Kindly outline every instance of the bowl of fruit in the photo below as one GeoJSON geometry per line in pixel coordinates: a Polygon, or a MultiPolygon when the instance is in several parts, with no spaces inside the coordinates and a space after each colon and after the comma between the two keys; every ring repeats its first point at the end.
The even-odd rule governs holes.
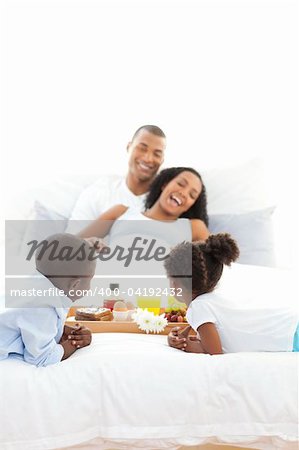
{"type": "Polygon", "coordinates": [[[166,308],[165,313],[165,318],[169,321],[167,322],[175,323],[173,322],[183,323],[187,322],[186,315],[186,309],[176,309],[166,308]]]}

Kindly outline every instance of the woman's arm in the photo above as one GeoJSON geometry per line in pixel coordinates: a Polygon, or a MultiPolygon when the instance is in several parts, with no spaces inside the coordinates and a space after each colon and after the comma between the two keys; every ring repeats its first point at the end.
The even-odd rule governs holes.
{"type": "Polygon", "coordinates": [[[203,221],[199,219],[191,219],[192,235],[192,241],[206,240],[209,237],[210,233],[207,227],[203,221]]]}
{"type": "Polygon", "coordinates": [[[214,323],[208,322],[210,323],[205,323],[198,327],[197,331],[199,332],[201,341],[201,344],[203,348],[204,352],[212,355],[217,354],[223,354],[221,342],[218,332],[214,323]]]}
{"type": "Polygon", "coordinates": [[[78,235],[83,238],[96,237],[102,238],[106,236],[109,232],[115,220],[116,220],[123,214],[127,211],[128,207],[123,205],[116,205],[111,208],[102,214],[79,233],[78,235]]]}

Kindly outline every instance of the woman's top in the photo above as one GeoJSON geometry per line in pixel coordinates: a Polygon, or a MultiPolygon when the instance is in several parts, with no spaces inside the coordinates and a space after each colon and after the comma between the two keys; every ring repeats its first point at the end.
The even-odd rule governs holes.
{"type": "Polygon", "coordinates": [[[146,216],[136,208],[129,207],[124,214],[119,217],[117,221],[114,222],[109,234],[109,242],[111,242],[120,236],[127,235],[132,235],[136,234],[136,238],[139,234],[150,236],[154,238],[162,240],[168,243],[168,246],[172,247],[183,241],[192,241],[192,234],[191,221],[183,217],[173,221],[161,221],[152,219],[146,216]],[[139,221],[143,221],[142,225],[139,221]]]}
{"type": "MultiPolygon", "coordinates": [[[[105,263],[98,262],[97,269],[102,276],[106,275],[113,276],[131,277],[130,287],[140,287],[147,286],[156,287],[169,286],[164,266],[164,262],[172,248],[182,241],[192,241],[192,235],[191,221],[188,219],[178,219],[174,221],[160,221],[151,219],[145,216],[137,210],[129,207],[128,210],[114,222],[110,230],[107,242],[111,252],[107,255],[105,263]]],[[[183,271],[187,272],[187,276],[192,274],[191,259],[190,254],[190,265],[185,266],[183,271]]]]}

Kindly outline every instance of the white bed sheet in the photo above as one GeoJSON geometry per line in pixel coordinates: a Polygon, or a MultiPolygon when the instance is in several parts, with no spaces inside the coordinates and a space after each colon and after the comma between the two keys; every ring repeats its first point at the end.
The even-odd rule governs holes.
{"type": "MultiPolygon", "coordinates": [[[[69,447],[107,449],[175,449],[184,445],[188,446],[209,443],[227,443],[265,450],[298,448],[298,353],[239,353],[215,356],[183,353],[167,346],[167,336],[105,333],[93,335],[92,345],[77,352],[67,360],[53,366],[38,368],[16,360],[5,360],[0,363],[0,450],[37,450],[69,447]]],[[[232,300],[243,302],[247,308],[249,304],[272,305],[296,302],[298,298],[292,282],[293,276],[288,271],[235,264],[232,269],[226,271],[218,289],[231,295],[232,300]]]]}
{"type": "Polygon", "coordinates": [[[183,353],[167,347],[167,336],[107,333],[94,335],[92,346],[82,349],[62,363],[44,368],[37,368],[15,360],[6,360],[1,363],[0,380],[2,406],[0,416],[0,450],[62,448],[99,438],[97,449],[118,448],[176,448],[182,445],[197,445],[201,443],[226,442],[266,449],[281,448],[296,448],[298,412],[297,403],[297,354],[288,353],[244,353],[215,356],[183,353]]]}

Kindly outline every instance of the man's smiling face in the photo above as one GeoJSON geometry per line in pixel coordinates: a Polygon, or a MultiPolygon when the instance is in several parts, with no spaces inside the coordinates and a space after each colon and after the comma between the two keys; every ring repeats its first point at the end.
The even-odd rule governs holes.
{"type": "Polygon", "coordinates": [[[128,144],[127,149],[129,153],[129,172],[139,181],[144,182],[152,180],[155,176],[164,160],[164,151],[166,144],[165,138],[156,135],[145,130],[141,130],[134,139],[133,141],[128,144]]]}

